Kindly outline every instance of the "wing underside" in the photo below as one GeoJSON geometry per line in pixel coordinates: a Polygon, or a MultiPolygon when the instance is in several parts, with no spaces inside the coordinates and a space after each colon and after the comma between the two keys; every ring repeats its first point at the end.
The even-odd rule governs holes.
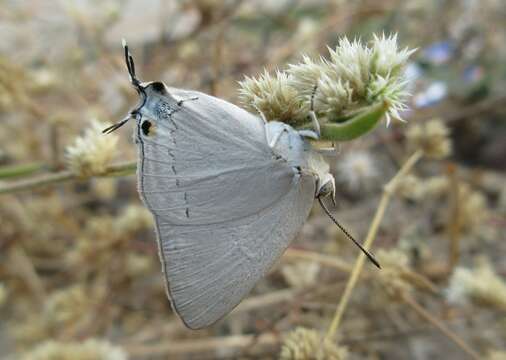
{"type": "Polygon", "coordinates": [[[278,203],[258,213],[239,219],[217,224],[193,226],[176,226],[164,223],[163,218],[155,216],[161,256],[169,294],[174,308],[189,328],[200,328],[210,325],[228,313],[248,294],[256,283],[281,255],[299,230],[309,213],[313,199],[314,184],[312,178],[304,177],[278,203]]]}
{"type": "Polygon", "coordinates": [[[307,217],[313,201],[315,185],[313,177],[300,175],[283,160],[273,154],[266,142],[263,124],[252,115],[232,105],[199,93],[199,100],[186,103],[166,118],[151,119],[156,127],[154,133],[148,136],[142,133],[139,123],[136,136],[139,146],[139,193],[155,218],[160,255],[170,297],[174,308],[188,327],[199,328],[212,324],[234,308],[282,253],[296,234],[307,217]]]}

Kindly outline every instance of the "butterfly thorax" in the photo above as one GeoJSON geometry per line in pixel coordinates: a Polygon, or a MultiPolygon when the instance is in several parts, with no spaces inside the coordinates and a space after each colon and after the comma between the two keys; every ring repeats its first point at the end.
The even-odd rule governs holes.
{"type": "Polygon", "coordinates": [[[294,168],[303,173],[313,175],[317,180],[318,188],[322,186],[327,182],[334,183],[334,178],[329,172],[329,166],[321,154],[316,151],[306,137],[302,136],[301,133],[287,124],[275,121],[270,121],[266,126],[267,141],[275,155],[279,156],[284,159],[294,168]]]}

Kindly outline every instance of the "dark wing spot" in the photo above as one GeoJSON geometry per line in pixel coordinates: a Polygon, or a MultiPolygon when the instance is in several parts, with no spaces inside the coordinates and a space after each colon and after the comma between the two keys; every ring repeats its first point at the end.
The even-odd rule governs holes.
{"type": "Polygon", "coordinates": [[[166,94],[166,90],[165,85],[161,82],[157,82],[159,81],[155,82],[154,82],[151,84],[150,85],[154,91],[160,94],[166,94]]]}
{"type": "Polygon", "coordinates": [[[150,121],[146,120],[142,122],[141,127],[142,133],[146,136],[148,136],[150,131],[150,129],[152,125],[150,121]]]}

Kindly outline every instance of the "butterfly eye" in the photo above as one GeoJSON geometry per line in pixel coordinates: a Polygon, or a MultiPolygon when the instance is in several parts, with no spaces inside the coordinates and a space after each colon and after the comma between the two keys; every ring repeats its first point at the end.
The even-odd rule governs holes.
{"type": "Polygon", "coordinates": [[[329,181],[327,182],[321,186],[318,192],[318,197],[323,196],[321,197],[325,197],[332,194],[333,189],[333,184],[329,181]]]}
{"type": "Polygon", "coordinates": [[[334,199],[335,193],[335,182],[334,178],[331,174],[327,173],[323,178],[318,181],[318,187],[316,197],[325,197],[330,195],[332,199],[334,199]]]}
{"type": "Polygon", "coordinates": [[[165,86],[162,82],[156,81],[158,82],[153,82],[150,86],[155,92],[163,95],[164,94],[167,92],[165,86]]]}

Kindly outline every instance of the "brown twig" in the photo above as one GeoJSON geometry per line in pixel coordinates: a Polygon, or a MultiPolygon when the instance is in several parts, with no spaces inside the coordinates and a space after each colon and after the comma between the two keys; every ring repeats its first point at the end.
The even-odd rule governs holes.
{"type": "MultiPolygon", "coordinates": [[[[53,174],[42,175],[32,179],[28,179],[10,183],[5,183],[0,185],[0,194],[10,194],[23,191],[38,189],[50,185],[54,185],[70,181],[74,181],[82,179],[87,179],[74,172],[68,170],[64,170],[53,174]]],[[[135,172],[136,166],[136,161],[131,161],[111,165],[107,167],[105,172],[95,176],[99,177],[117,176],[135,172]]]]}
{"type": "MultiPolygon", "coordinates": [[[[218,352],[222,358],[234,358],[237,352],[249,347],[253,342],[255,345],[254,353],[261,353],[272,352],[273,348],[277,347],[280,341],[280,337],[270,333],[258,335],[239,335],[191,340],[185,340],[169,341],[151,345],[126,345],[125,349],[133,358],[142,357],[164,356],[170,358],[181,355],[189,356],[198,354],[199,359],[216,358],[218,352]]],[[[252,353],[254,349],[250,349],[252,353]]]]}
{"type": "Polygon", "coordinates": [[[439,320],[432,315],[424,308],[419,304],[408,294],[404,292],[405,293],[401,293],[401,299],[408,305],[420,316],[427,321],[433,325],[471,357],[473,359],[479,360],[481,358],[474,350],[469,347],[467,343],[456,334],[448,328],[439,320]]]}
{"type": "Polygon", "coordinates": [[[351,266],[347,263],[340,260],[334,257],[310,251],[298,249],[290,248],[286,250],[286,251],[283,257],[289,259],[293,258],[296,259],[301,259],[318,262],[322,265],[328,266],[348,273],[351,272],[351,266]]]}
{"type": "Polygon", "coordinates": [[[452,271],[457,264],[460,258],[460,237],[462,225],[460,219],[459,182],[456,173],[456,167],[450,164],[448,174],[450,182],[449,217],[446,230],[450,242],[449,247],[448,270],[449,275],[452,271]]]}
{"type": "Polygon", "coordinates": [[[12,266],[14,270],[25,282],[28,287],[32,292],[34,296],[37,300],[39,305],[43,306],[46,296],[46,292],[43,285],[42,281],[36,271],[30,259],[24,250],[24,249],[18,246],[14,246],[9,253],[12,266]]]}

